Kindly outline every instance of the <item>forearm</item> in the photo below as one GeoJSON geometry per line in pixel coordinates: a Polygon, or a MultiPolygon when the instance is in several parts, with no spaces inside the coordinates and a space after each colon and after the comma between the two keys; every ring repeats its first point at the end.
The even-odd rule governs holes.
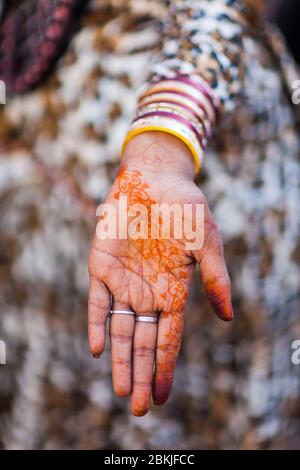
{"type": "Polygon", "coordinates": [[[219,119],[224,111],[232,111],[235,106],[236,98],[242,90],[244,55],[242,41],[246,22],[243,8],[244,2],[239,0],[212,0],[186,1],[177,0],[168,3],[169,17],[163,28],[163,46],[160,54],[155,58],[155,62],[150,68],[149,78],[139,90],[137,108],[123,146],[123,151],[131,139],[141,132],[158,131],[172,134],[185,143],[194,160],[196,174],[203,163],[205,149],[216,128],[219,119]]]}

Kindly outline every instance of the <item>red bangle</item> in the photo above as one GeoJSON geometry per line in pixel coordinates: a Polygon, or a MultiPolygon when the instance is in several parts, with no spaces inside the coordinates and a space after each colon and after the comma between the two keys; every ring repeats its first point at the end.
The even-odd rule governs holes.
{"type": "Polygon", "coordinates": [[[149,105],[157,103],[159,106],[159,103],[162,107],[164,103],[168,104],[172,104],[187,111],[193,116],[194,116],[197,121],[202,125],[204,134],[204,137],[207,138],[207,132],[206,125],[203,119],[198,115],[190,108],[186,105],[182,103],[179,102],[166,99],[161,100],[163,101],[159,101],[155,100],[147,102],[148,103],[142,106],[147,109],[148,105],[149,105]]]}
{"type": "Polygon", "coordinates": [[[191,130],[193,131],[196,136],[198,141],[203,149],[205,148],[207,144],[206,140],[199,132],[193,123],[190,122],[186,119],[178,114],[165,111],[152,111],[154,112],[149,112],[144,114],[140,116],[135,117],[133,121],[131,122],[134,122],[139,119],[143,119],[149,117],[158,116],[162,116],[177,120],[186,126],[191,130]]]}
{"type": "Polygon", "coordinates": [[[188,99],[197,105],[206,115],[208,120],[210,121],[210,118],[206,109],[204,105],[201,103],[195,98],[187,93],[181,91],[173,90],[165,90],[161,91],[151,90],[151,91],[139,98],[138,103],[139,104],[145,96],[150,96],[154,94],[167,93],[173,94],[175,95],[182,96],[188,99]]]}
{"type": "Polygon", "coordinates": [[[186,76],[181,75],[173,78],[165,78],[165,77],[160,80],[160,82],[167,81],[179,81],[187,84],[193,87],[202,93],[209,101],[214,109],[215,111],[215,105],[212,97],[202,85],[196,83],[190,79],[186,76]]]}

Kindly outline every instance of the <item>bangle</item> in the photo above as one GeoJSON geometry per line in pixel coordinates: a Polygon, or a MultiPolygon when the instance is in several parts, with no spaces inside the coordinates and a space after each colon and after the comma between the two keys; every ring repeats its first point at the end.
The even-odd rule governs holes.
{"type": "Polygon", "coordinates": [[[165,78],[161,79],[159,83],[169,82],[173,82],[176,87],[176,82],[183,83],[184,83],[192,87],[199,92],[205,96],[211,104],[212,107],[214,107],[214,102],[212,97],[205,88],[201,84],[191,80],[188,77],[182,76],[175,78],[165,78]]]}
{"type": "Polygon", "coordinates": [[[149,100],[160,98],[162,100],[164,96],[168,95],[173,99],[180,100],[180,102],[186,102],[191,105],[196,106],[199,111],[200,112],[204,113],[205,117],[209,122],[213,122],[211,114],[207,109],[204,104],[198,101],[193,97],[188,94],[181,91],[172,90],[167,90],[165,91],[151,92],[147,95],[145,95],[137,102],[139,107],[143,101],[148,99],[149,100]]]}
{"type": "Polygon", "coordinates": [[[184,125],[192,131],[196,136],[202,148],[205,148],[207,144],[206,140],[202,134],[203,132],[202,127],[198,126],[198,124],[188,120],[184,115],[180,114],[169,108],[160,107],[152,111],[150,110],[146,112],[142,110],[137,113],[137,117],[134,121],[137,119],[141,119],[156,116],[160,116],[169,118],[178,121],[184,125]]]}
{"type": "Polygon", "coordinates": [[[166,81],[161,81],[154,85],[145,92],[143,96],[149,96],[155,93],[166,92],[178,94],[184,96],[189,99],[194,101],[198,106],[202,106],[205,110],[207,114],[210,121],[215,122],[216,120],[216,113],[214,108],[211,103],[204,94],[201,93],[190,85],[183,83],[179,81],[173,82],[170,80],[164,80],[166,81]]]}
{"type": "Polygon", "coordinates": [[[178,102],[168,101],[154,102],[150,102],[145,106],[141,107],[136,114],[136,116],[140,115],[141,113],[145,113],[151,111],[167,111],[172,113],[176,113],[195,123],[199,128],[200,132],[203,133],[205,139],[207,136],[206,127],[203,119],[191,109],[183,104],[178,102]]]}
{"type": "Polygon", "coordinates": [[[166,80],[171,81],[178,81],[184,83],[186,83],[195,88],[206,96],[215,110],[219,108],[221,103],[219,99],[205,80],[201,77],[202,76],[198,74],[193,76],[185,75],[178,75],[172,78],[161,77],[158,81],[149,82],[153,85],[157,83],[160,83],[166,80]]]}
{"type": "Polygon", "coordinates": [[[212,133],[212,125],[217,122],[218,116],[218,110],[220,106],[220,101],[206,81],[199,74],[189,76],[184,74],[171,77],[160,77],[148,82],[148,87],[143,86],[143,92],[138,94],[138,107],[122,147],[121,154],[122,155],[128,142],[135,136],[141,133],[149,131],[160,131],[172,134],[184,142],[189,149],[194,159],[195,165],[195,171],[198,172],[203,156],[203,150],[207,144],[207,139],[211,137],[212,133]]]}
{"type": "Polygon", "coordinates": [[[139,103],[140,107],[144,107],[146,105],[154,103],[166,103],[179,106],[188,110],[189,110],[197,116],[199,120],[203,122],[205,129],[206,135],[209,139],[212,134],[212,125],[208,119],[207,114],[203,107],[200,107],[191,100],[188,99],[183,96],[178,96],[174,92],[174,94],[166,92],[167,93],[159,93],[151,95],[147,97],[142,98],[139,103]]]}

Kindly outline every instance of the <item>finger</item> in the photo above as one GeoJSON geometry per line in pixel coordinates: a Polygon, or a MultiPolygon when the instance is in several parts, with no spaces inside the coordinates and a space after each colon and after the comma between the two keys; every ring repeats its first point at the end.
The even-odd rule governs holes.
{"type": "Polygon", "coordinates": [[[180,348],[183,329],[183,312],[173,313],[169,313],[163,312],[160,317],[158,327],[158,331],[156,355],[156,361],[154,381],[153,392],[153,400],[156,405],[161,405],[166,402],[170,394],[173,382],[176,363],[180,348]]]}
{"type": "Polygon", "coordinates": [[[213,224],[207,236],[203,249],[200,251],[198,259],[201,275],[208,300],[216,313],[220,318],[226,321],[232,320],[234,315],[231,300],[231,288],[230,281],[224,257],[223,246],[222,240],[216,225],[213,224]]]}
{"type": "Polygon", "coordinates": [[[135,325],[133,348],[133,388],[131,402],[131,410],[133,415],[138,416],[142,416],[146,414],[149,409],[150,405],[152,386],[154,364],[157,335],[157,323],[147,323],[137,321],[135,325]]]}
{"type": "MultiPolygon", "coordinates": [[[[126,396],[131,393],[132,371],[132,345],[135,322],[135,315],[113,313],[111,317],[110,328],[111,349],[112,359],[112,372],[113,386],[115,393],[119,396],[126,396]]],[[[113,310],[131,310],[129,305],[118,302],[114,302],[113,306],[113,310]]]]}
{"type": "Polygon", "coordinates": [[[105,344],[106,322],[110,309],[110,294],[104,283],[93,276],[90,276],[89,285],[88,315],[88,332],[90,348],[94,357],[99,357],[102,352],[103,352],[105,344]]]}

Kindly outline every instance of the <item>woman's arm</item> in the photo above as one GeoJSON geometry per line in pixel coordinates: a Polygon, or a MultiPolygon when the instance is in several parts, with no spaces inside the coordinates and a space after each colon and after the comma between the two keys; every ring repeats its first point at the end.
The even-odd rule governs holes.
{"type": "Polygon", "coordinates": [[[243,87],[244,60],[243,37],[246,29],[257,13],[260,0],[178,0],[170,1],[166,0],[162,2],[168,10],[168,16],[161,24],[162,44],[161,52],[154,57],[150,70],[148,79],[139,90],[137,110],[123,146],[123,151],[127,144],[135,135],[148,130],[160,130],[177,136],[188,145],[194,159],[197,173],[203,161],[203,153],[222,115],[233,111],[236,105],[237,99],[243,87]]]}
{"type": "Polygon", "coordinates": [[[247,1],[239,0],[169,0],[165,1],[169,11],[169,17],[162,30],[163,38],[163,47],[160,55],[156,57],[150,72],[150,79],[157,79],[178,74],[199,75],[205,79],[219,99],[224,109],[229,111],[233,109],[235,97],[239,94],[242,88],[243,74],[243,58],[244,54],[242,41],[244,30],[247,26],[247,15],[253,14],[253,9],[256,0],[247,1]],[[252,8],[248,8],[251,3],[252,8]]]}
{"type": "MultiPolygon", "coordinates": [[[[134,221],[136,230],[122,238],[105,238],[105,224],[111,221],[113,212],[101,214],[89,259],[90,285],[89,308],[89,336],[92,353],[98,357],[104,349],[105,326],[110,310],[133,310],[137,316],[158,317],[158,323],[138,322],[130,315],[113,313],[110,326],[114,391],[121,396],[132,394],[131,408],[134,415],[143,415],[149,410],[151,393],[156,404],[163,404],[170,394],[183,328],[183,315],[195,265],[199,265],[207,297],[218,316],[224,320],[231,320],[233,316],[229,279],[224,258],[221,238],[203,194],[193,181],[194,173],[202,163],[203,151],[221,113],[234,110],[235,97],[241,92],[243,68],[242,53],[243,17],[241,2],[232,0],[192,1],[171,0],[162,2],[168,7],[168,20],[162,23],[163,37],[163,50],[152,67],[149,79],[139,92],[137,112],[124,143],[120,172],[106,200],[115,210],[120,225],[120,201],[126,199],[128,204],[126,213],[130,222],[134,221]],[[133,216],[137,203],[146,207],[146,223],[153,204],[163,204],[168,208],[176,206],[182,211],[177,225],[191,224],[195,234],[203,233],[203,243],[190,247],[187,233],[175,238],[175,226],[166,240],[161,233],[156,239],[147,228],[145,238],[137,239],[133,236],[144,227],[145,219],[141,214],[133,216]],[[201,206],[205,217],[199,227],[193,218],[196,209],[201,206]],[[183,210],[186,205],[193,207],[188,216],[183,210]]],[[[166,216],[156,219],[156,229],[161,230],[166,216]]]]}

